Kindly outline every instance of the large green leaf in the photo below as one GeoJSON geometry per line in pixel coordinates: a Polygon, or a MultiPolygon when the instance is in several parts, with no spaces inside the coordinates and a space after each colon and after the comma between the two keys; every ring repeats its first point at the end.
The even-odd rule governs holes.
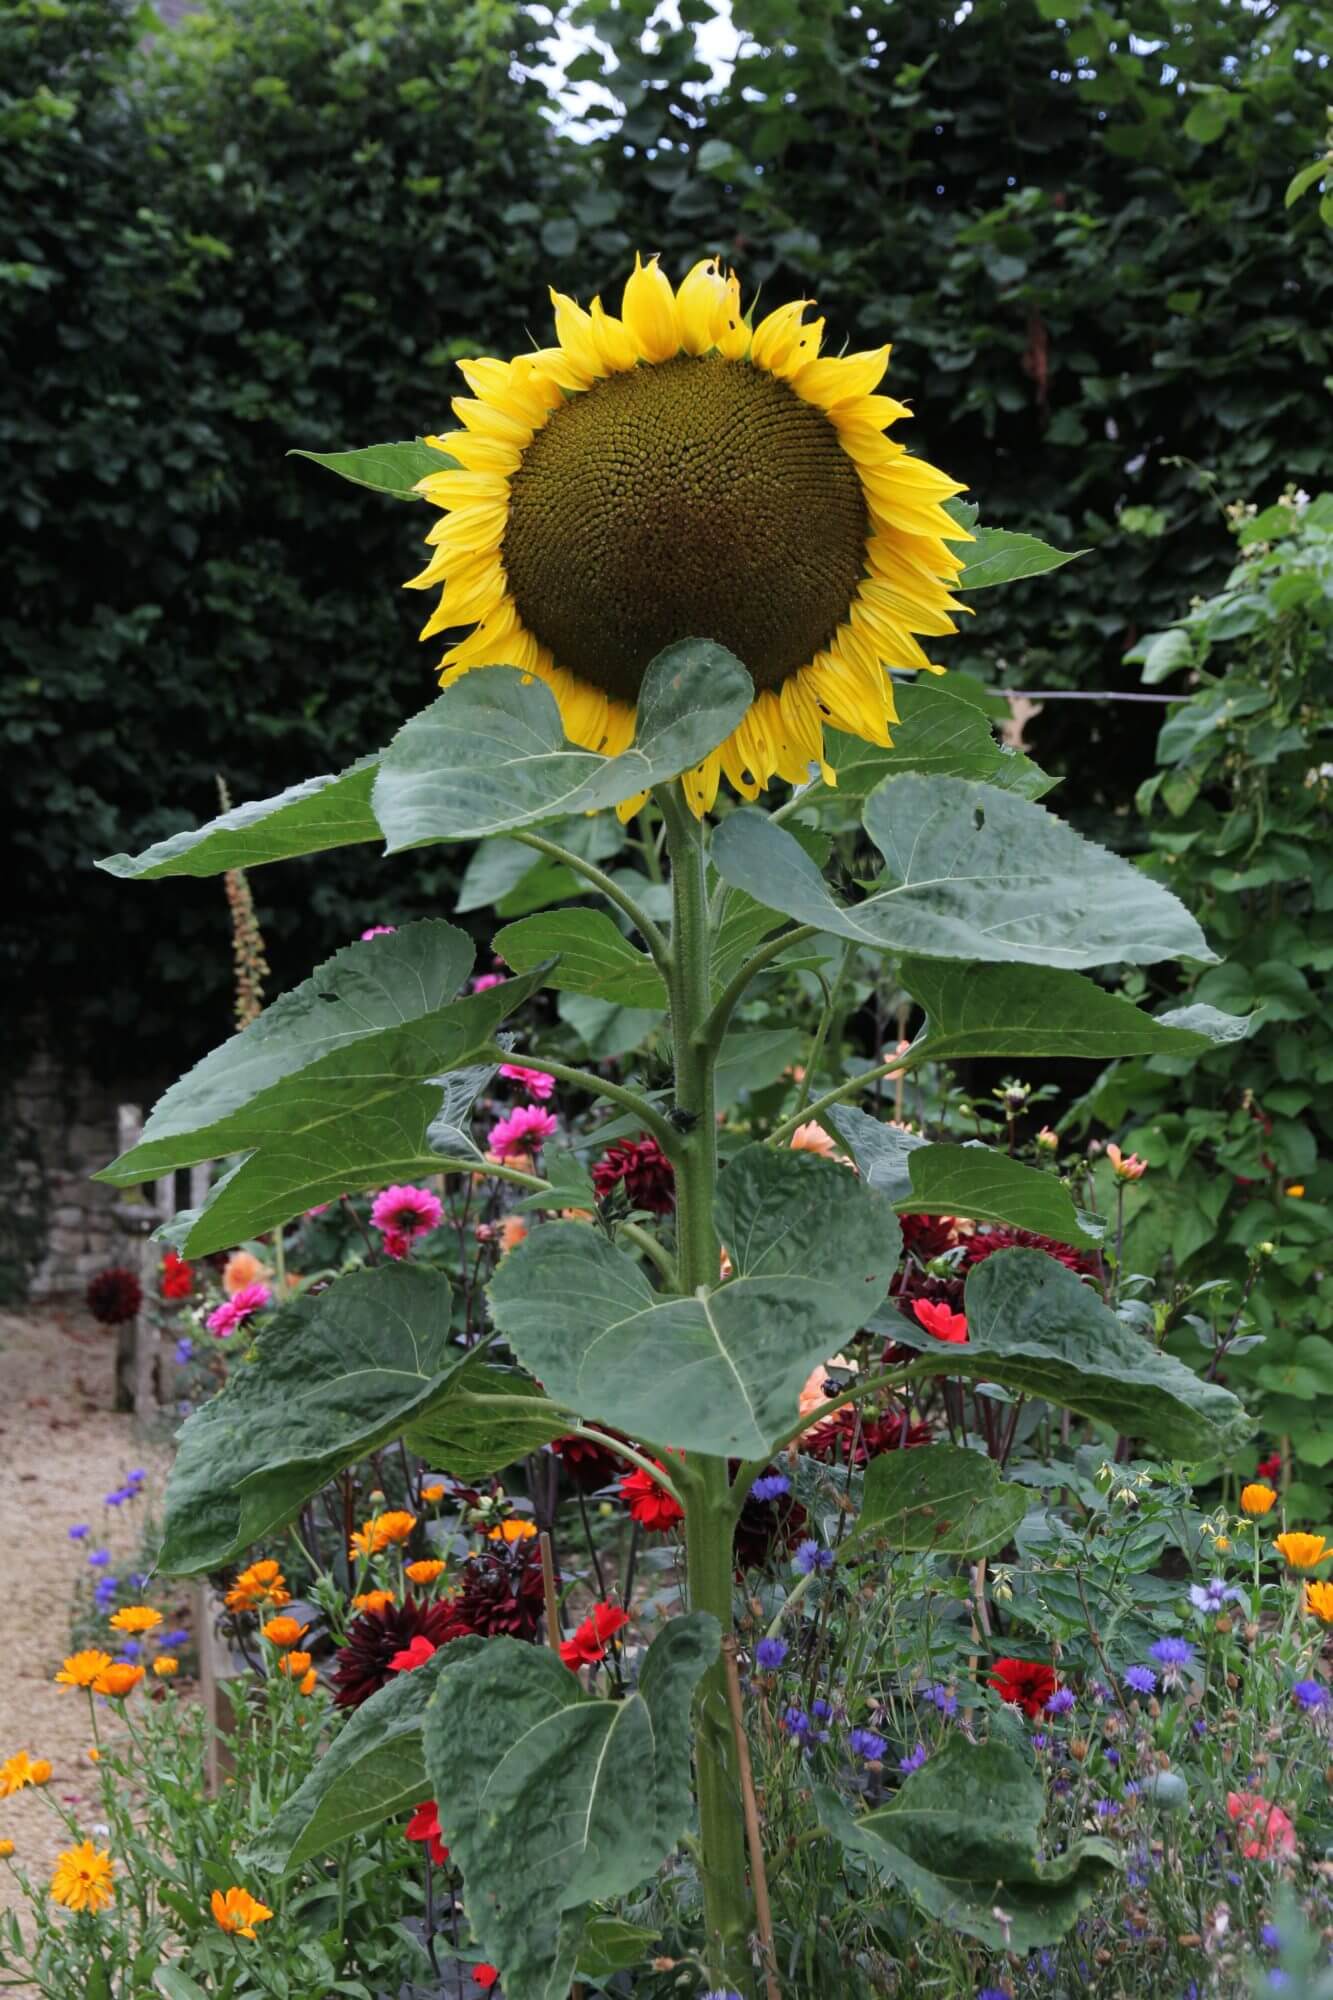
{"type": "Polygon", "coordinates": [[[896,1204],[904,1212],[963,1216],[977,1221],[1005,1223],[1085,1249],[1095,1248],[1099,1239],[1083,1228],[1069,1193],[1053,1172],[1029,1166],[1002,1152],[982,1145],[928,1145],[909,1151],[906,1163],[911,1188],[896,1204]]]}
{"type": "Polygon", "coordinates": [[[945,1346],[925,1338],[921,1358],[911,1366],[914,1374],[954,1374],[975,1381],[991,1380],[1008,1389],[1045,1400],[1148,1443],[1169,1456],[1197,1462],[1231,1452],[1247,1440],[1254,1426],[1235,1397],[1217,1384],[1207,1382],[1122,1322],[1077,1275],[1041,1251],[1014,1249],[996,1252],[972,1268],[964,1290],[969,1343],[945,1346]]]}
{"type": "Polygon", "coordinates": [[[1027,1511],[1030,1497],[1025,1488],[1003,1481],[995,1464],[979,1451],[940,1443],[927,1450],[890,1452],[872,1459],[866,1469],[861,1513],[853,1535],[844,1545],[854,1553],[860,1540],[869,1536],[904,1552],[932,1552],[955,1557],[978,1557],[1007,1543],[1027,1511]]]}
{"type": "Polygon", "coordinates": [[[509,2000],[566,2000],[581,1948],[590,1902],[631,1892],[660,1867],[686,1829],[691,1813],[689,1718],[694,1687],[719,1653],[717,1621],[694,1612],[666,1623],[647,1653],[636,1691],[621,1701],[593,1700],[550,1650],[497,1637],[442,1673],[425,1725],[426,1760],[444,1835],[469,1884],[469,1918],[487,1958],[502,1966],[509,2000]]]}
{"type": "Polygon", "coordinates": [[[1173,955],[1214,962],[1198,925],[1176,898],[1122,858],[1093,845],[1032,802],[986,785],[908,773],[883,780],[868,797],[863,817],[866,831],[885,856],[886,868],[861,903],[844,907],[833,897],[817,869],[790,834],[756,809],[741,809],[726,818],[713,833],[712,860],[722,878],[763,904],[828,932],[877,949],[935,957],[1052,964],[1072,968],[1117,960],[1147,964],[1173,955]]]}
{"type": "Polygon", "coordinates": [[[1141,1054],[1200,1055],[1219,1044],[1243,1038],[1249,1021],[1211,1008],[1194,1007],[1155,1017],[1077,973],[1036,966],[963,963],[908,957],[898,961],[898,978],[926,1012],[925,1030],[912,1054],[946,1062],[981,1056],[1015,1057],[1071,1056],[1101,1059],[1141,1054]]]}
{"type": "Polygon", "coordinates": [[[902,1234],[886,1198],[856,1181],[845,1168],[817,1156],[753,1146],[739,1154],[720,1175],[715,1222],[736,1274],[730,1281],[685,1299],[654,1292],[639,1262],[584,1225],[556,1223],[539,1228],[501,1263],[489,1289],[493,1316],[523,1362],[558,1401],[634,1435],[713,1455],[761,1456],[792,1422],[802,1382],[879,1306],[897,1261],[902,1234]]]}
{"type": "Polygon", "coordinates": [[[328,453],[293,448],[287,455],[304,457],[350,481],[394,498],[410,501],[423,498],[415,489],[419,482],[430,475],[458,465],[455,459],[421,439],[380,444],[364,448],[328,453]]]}
{"type": "Polygon", "coordinates": [[[614,758],[577,747],[565,739],[555,698],[542,681],[500,664],[470,673],[446,690],[431,708],[400,731],[382,757],[372,802],[391,852],[432,840],[470,839],[613,805],[695,766],[732,731],[752,700],[750,676],[732,654],[709,641],[689,639],[668,648],[651,662],[641,687],[634,745],[614,758]]]}
{"type": "Polygon", "coordinates": [[[495,1365],[482,1353],[472,1353],[452,1385],[448,1399],[413,1425],[406,1437],[408,1447],[435,1467],[467,1481],[498,1471],[569,1431],[571,1416],[548,1402],[537,1384],[516,1371],[495,1365]]]}
{"type": "Polygon", "coordinates": [[[250,1355],[233,1357],[225,1388],[185,1421],[168,1483],[161,1565],[170,1574],[193,1574],[218,1568],[284,1523],[339,1470],[401,1435],[443,1398],[468,1357],[451,1342],[451,1287],[441,1273],[406,1263],[355,1272],[284,1307],[266,1327],[250,1355]]]}
{"type": "Polygon", "coordinates": [[[860,1172],[870,1186],[882,1190],[896,1205],[907,1209],[911,1186],[908,1158],[911,1153],[930,1144],[925,1137],[874,1118],[848,1105],[832,1105],[823,1116],[850,1152],[860,1172]]]}
{"type": "Polygon", "coordinates": [[[550,911],[521,919],[498,932],[492,941],[495,952],[516,971],[526,971],[540,963],[559,958],[543,982],[554,989],[589,995],[628,1007],[665,1010],[668,996],[661,975],[650,957],[628,941],[606,912],[585,907],[550,911]]]}
{"type": "Polygon", "coordinates": [[[995,1738],[978,1745],[953,1732],[906,1781],[888,1805],[855,1819],[833,1789],[819,1785],[814,1795],[822,1823],[845,1847],[865,1856],[908,1891],[921,1910],[997,1950],[1023,1953],[1062,1938],[1119,1862],[1114,1844],[1097,1838],[1080,1839],[1050,1859],[1042,1859],[1045,1790],[1026,1753],[995,1738]]]}
{"type": "Polygon", "coordinates": [[[242,1857],[243,1864],[282,1877],[311,1857],[326,1851],[353,1834],[411,1809],[430,1796],[423,1739],[426,1710],[446,1666],[457,1666],[486,1643],[470,1636],[442,1647],[419,1668],[397,1674],[351,1714],[318,1763],[242,1857]]]}
{"type": "Polygon", "coordinates": [[[138,855],[117,854],[96,863],[107,872],[123,879],[156,879],[168,876],[204,877],[353,844],[382,840],[382,832],[371,810],[370,800],[378,759],[368,755],[340,774],[318,777],[290,787],[273,798],[233,808],[199,828],[160,840],[138,855]]]}
{"type": "Polygon", "coordinates": [[[896,689],[900,720],[892,729],[892,745],[887,749],[835,731],[826,732],[826,758],[838,777],[835,791],[818,780],[802,793],[802,805],[821,806],[862,801],[886,775],[909,772],[982,781],[1031,799],[1040,798],[1057,783],[1027,757],[996,740],[988,714],[966,695],[959,680],[924,678],[896,689]]]}
{"type": "Polygon", "coordinates": [[[999,529],[976,529],[974,540],[967,550],[966,566],[954,587],[960,591],[978,590],[1045,573],[1064,565],[1089,551],[1084,549],[1067,552],[1059,551],[1030,535],[999,529]]]}

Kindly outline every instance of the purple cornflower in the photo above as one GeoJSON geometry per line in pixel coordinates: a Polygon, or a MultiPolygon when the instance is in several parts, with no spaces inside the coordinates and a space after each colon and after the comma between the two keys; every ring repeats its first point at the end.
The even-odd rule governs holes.
{"type": "Polygon", "coordinates": [[[1102,1818],[1110,1818],[1118,1815],[1120,1808],[1118,1802],[1109,1798],[1103,1798],[1096,1801],[1095,1809],[1098,1816],[1102,1818]]]}
{"type": "Polygon", "coordinates": [[[882,1760],[887,1746],[885,1739],[872,1730],[864,1728],[857,1728],[850,1731],[848,1741],[851,1752],[869,1762],[878,1762],[882,1760]]]}
{"type": "Polygon", "coordinates": [[[821,1721],[827,1720],[832,1717],[833,1711],[831,1704],[823,1698],[817,1698],[811,1702],[811,1713],[814,1718],[821,1721]]]}
{"type": "Polygon", "coordinates": [[[899,1770],[907,1776],[920,1769],[928,1759],[929,1752],[923,1743],[918,1743],[899,1760],[899,1770]]]}
{"type": "Polygon", "coordinates": [[[791,1481],[784,1473],[774,1472],[765,1474],[755,1481],[750,1490],[750,1498],[756,1501],[764,1502],[773,1501],[791,1492],[791,1481]]]}
{"type": "Polygon", "coordinates": [[[1291,1694],[1305,1713],[1317,1713],[1328,1707],[1329,1697],[1327,1688],[1317,1680],[1310,1679],[1294,1682],[1291,1694]]]}
{"type": "Polygon", "coordinates": [[[131,1489],[122,1487],[104,1495],[104,1504],[113,1507],[118,1507],[134,1496],[131,1489]]]}
{"type": "Polygon", "coordinates": [[[138,1641],[131,1638],[124,1641],[121,1650],[121,1658],[130,1663],[138,1662],[142,1654],[142,1646],[138,1641]]]}
{"type": "Polygon", "coordinates": [[[1277,1926],[1266,1922],[1261,1929],[1261,1942],[1265,1948],[1272,1950],[1280,1949],[1282,1942],[1281,1934],[1277,1926]]]}
{"type": "Polygon", "coordinates": [[[128,1473],[126,1482],[127,1486],[137,1486],[142,1484],[147,1478],[146,1468],[135,1468],[128,1473]]]}
{"type": "Polygon", "coordinates": [[[799,1545],[793,1559],[793,1567],[802,1575],[810,1575],[818,1571],[827,1571],[833,1567],[834,1555],[832,1551],[822,1548],[814,1539],[805,1539],[799,1545]]]}
{"type": "Polygon", "coordinates": [[[69,1527],[67,1534],[69,1539],[76,1542],[84,1540],[90,1534],[90,1527],[86,1524],[74,1524],[69,1527]]]}
{"type": "Polygon", "coordinates": [[[733,1989],[711,1989],[701,1996],[701,2000],[741,2000],[741,1996],[733,1989]]]}
{"type": "Polygon", "coordinates": [[[1198,1610],[1206,1614],[1214,1615],[1220,1612],[1226,1603],[1240,1600],[1241,1592],[1233,1586],[1229,1586],[1223,1578],[1213,1578],[1204,1586],[1193,1584],[1189,1589],[1190,1603],[1198,1610]]]}
{"type": "Polygon", "coordinates": [[[1124,1680],[1127,1687],[1137,1694],[1150,1695],[1156,1690],[1156,1676],[1149,1667],[1138,1665],[1132,1665],[1125,1671],[1124,1680]]]}
{"type": "Polygon", "coordinates": [[[958,1704],[956,1695],[944,1684],[932,1684],[924,1690],[925,1696],[939,1712],[947,1718],[956,1714],[958,1704]]]}
{"type": "Polygon", "coordinates": [[[795,1706],[789,1706],[785,1711],[781,1720],[781,1727],[789,1734],[801,1740],[807,1739],[810,1732],[810,1719],[805,1711],[795,1706]]]}
{"type": "Polygon", "coordinates": [[[97,1567],[102,1567],[109,1563],[111,1559],[110,1552],[105,1549],[91,1551],[87,1559],[90,1566],[97,1567]]]}
{"type": "Polygon", "coordinates": [[[756,1665],[763,1670],[776,1670],[782,1666],[788,1654],[789,1648],[787,1641],[774,1637],[766,1637],[759,1640],[755,1648],[754,1657],[756,1665]]]}
{"type": "Polygon", "coordinates": [[[178,1366],[187,1366],[192,1359],[194,1354],[194,1344],[192,1339],[187,1335],[179,1337],[175,1345],[175,1359],[178,1366]]]}
{"type": "Polygon", "coordinates": [[[1190,1642],[1182,1638],[1171,1636],[1156,1641],[1149,1649],[1151,1656],[1163,1667],[1180,1667],[1190,1665],[1194,1659],[1194,1648],[1190,1642]]]}
{"type": "Polygon", "coordinates": [[[1032,1747],[1039,1751],[1047,1747],[1049,1738],[1043,1733],[1038,1732],[1033,1734],[1030,1739],[1032,1747]]]}
{"type": "Polygon", "coordinates": [[[1274,1967],[1267,1973],[1267,1985],[1274,1990],[1283,1990],[1290,1984],[1290,1975],[1280,1967],[1274,1967]]]}
{"type": "Polygon", "coordinates": [[[1012,1997],[1006,1989],[986,1987],[978,1990],[975,2000],[1012,2000],[1012,1997]]]}
{"type": "Polygon", "coordinates": [[[1067,1688],[1060,1688],[1046,1701],[1045,1712],[1052,1715],[1065,1714],[1071,1711],[1075,1705],[1075,1698],[1073,1692],[1067,1688]]]}
{"type": "Polygon", "coordinates": [[[172,1650],[187,1643],[190,1637],[189,1631],[183,1627],[159,1635],[158,1644],[164,1650],[172,1650]]]}

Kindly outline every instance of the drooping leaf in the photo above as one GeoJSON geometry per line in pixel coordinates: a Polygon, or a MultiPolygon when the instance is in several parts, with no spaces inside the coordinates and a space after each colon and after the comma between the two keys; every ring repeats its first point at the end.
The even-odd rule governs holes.
{"type": "Polygon", "coordinates": [[[911,1190],[896,1205],[904,1212],[963,1216],[976,1221],[1005,1223],[1085,1249],[1094,1249],[1099,1239],[1082,1225],[1070,1195],[1054,1173],[1025,1164],[993,1148],[976,1145],[929,1145],[910,1151],[906,1159],[911,1190]]]}
{"type": "Polygon", "coordinates": [[[1247,1021],[1203,1006],[1155,1017],[1077,973],[1026,965],[951,964],[942,960],[907,957],[899,961],[897,976],[926,1012],[925,1033],[913,1049],[913,1057],[952,1062],[976,1056],[1105,1058],[1143,1054],[1200,1055],[1219,1044],[1243,1037],[1247,1021]]]}
{"type": "Polygon", "coordinates": [[[457,1666],[486,1643],[478,1638],[463,1638],[442,1647],[420,1667],[397,1675],[353,1711],[307,1778],[283,1804],[270,1824],[241,1856],[243,1864],[280,1877],[360,1831],[409,1811],[431,1795],[423,1741],[426,1710],[445,1668],[457,1666]]]}
{"type": "Polygon", "coordinates": [[[546,1400],[538,1384],[516,1371],[496,1365],[482,1353],[472,1353],[453,1382],[448,1398],[412,1426],[405,1436],[409,1448],[438,1469],[465,1480],[485,1477],[568,1432],[571,1418],[546,1400]]]}
{"type": "Polygon", "coordinates": [[[708,1292],[683,1299],[654,1292],[638,1261],[584,1225],[555,1223],[538,1229],[502,1262],[489,1288],[493,1317],[521,1360],[558,1401],[634,1435],[716,1455],[761,1456],[792,1421],[801,1387],[812,1367],[832,1354],[881,1302],[900,1253],[901,1231],[886,1199],[825,1158],[752,1146],[732,1160],[720,1176],[715,1223],[736,1275],[708,1292]]]}
{"type": "Polygon", "coordinates": [[[1060,1939],[1118,1864],[1115,1846],[1099,1838],[1076,1839],[1063,1853],[1042,1860],[1040,1847],[1046,1806],[1044,1787],[1025,1752],[995,1738],[979,1745],[951,1732],[920,1769],[909,1776],[888,1805],[855,1819],[831,1787],[818,1786],[815,1797],[822,1824],[846,1847],[868,1858],[909,1892],[923,1912],[997,1950],[1023,1953],[1060,1939]]]}
{"type": "Polygon", "coordinates": [[[994,1381],[1006,1389],[1045,1400],[1146,1442],[1169,1456],[1197,1462],[1228,1453],[1247,1440],[1254,1426],[1231,1392],[1205,1380],[1123,1323],[1077,1275],[1041,1251],[1011,1249],[997,1252],[974,1266],[966,1281],[964,1304],[970,1336],[966,1345],[946,1345],[924,1338],[921,1358],[911,1365],[914,1374],[954,1374],[973,1381],[994,1381]]]}
{"type": "Polygon", "coordinates": [[[501,665],[469,673],[442,694],[433,706],[399,732],[382,758],[372,804],[392,852],[433,840],[473,839],[550,819],[614,805],[697,764],[732,731],[752,699],[752,682],[739,661],[711,641],[687,640],[666,649],[650,663],[641,689],[634,744],[618,756],[609,758],[566,742],[555,697],[541,681],[501,665]]]}
{"type": "Polygon", "coordinates": [[[425,1725],[426,1761],[445,1837],[469,1884],[469,1918],[488,1959],[502,1966],[510,2000],[565,2000],[585,1939],[588,1904],[632,1891],[655,1872],[684,1832],[691,1812],[689,1712],[695,1684],[719,1652],[718,1624],[704,1613],[669,1620],[649,1649],[636,1691],[619,1702],[591,1699],[550,1650],[497,1638],[443,1673],[425,1725]]]}
{"type": "Polygon", "coordinates": [[[592,996],[628,1007],[666,1010],[667,990],[656,966],[647,954],[629,942],[606,912],[585,907],[550,911],[523,919],[499,931],[493,940],[494,951],[516,971],[527,971],[541,962],[559,958],[544,982],[555,989],[592,996]]]}
{"type": "Polygon", "coordinates": [[[847,1105],[832,1105],[824,1115],[851,1154],[860,1172],[869,1185],[883,1192],[898,1206],[904,1206],[911,1190],[911,1181],[908,1165],[908,1154],[930,1143],[922,1135],[902,1130],[847,1105]]]}
{"type": "MultiPolygon", "coordinates": [[[[441,1095],[438,1109],[427,1127],[426,1143],[430,1151],[443,1159],[484,1162],[484,1155],[469,1131],[469,1122],[476,1100],[496,1074],[498,1064],[487,1062],[428,1080],[439,1087],[441,1095]]],[[[501,1032],[495,1038],[497,1047],[507,1055],[514,1036],[501,1032]]]]}
{"type": "Polygon", "coordinates": [[[802,795],[802,804],[819,807],[863,801],[885,776],[906,772],[981,781],[1030,799],[1040,798],[1057,783],[1026,756],[996,740],[988,714],[962,691],[965,676],[943,680],[925,679],[896,689],[900,720],[892,729],[893,744],[888,749],[833,731],[826,732],[826,757],[838,776],[836,790],[817,780],[802,795]]]}
{"type": "Polygon", "coordinates": [[[764,814],[746,807],[726,817],[713,834],[712,858],[721,878],[771,908],[871,948],[959,960],[1015,961],[1074,968],[1118,960],[1139,964],[1177,955],[1215,963],[1198,925],[1176,898],[1125,860],[1086,841],[1035,803],[985,785],[908,773],[883,780],[869,796],[863,816],[865,829],[885,857],[885,870],[860,904],[840,905],[795,839],[764,814]]]}
{"type": "Polygon", "coordinates": [[[402,1434],[443,1398],[468,1357],[451,1342],[451,1290],[443,1275],[422,1266],[394,1264],[355,1272],[282,1308],[258,1339],[252,1356],[234,1357],[224,1389],[187,1418],[167,1485],[161,1567],[170,1574],[194,1574],[218,1568],[285,1522],[339,1470],[402,1434]]]}
{"type": "Polygon", "coordinates": [[[369,755],[339,774],[318,777],[290,787],[273,798],[232,808],[198,829],[182,832],[157,842],[136,856],[121,853],[98,861],[97,866],[117,878],[150,880],[170,876],[205,877],[349,845],[382,840],[382,832],[371,810],[370,800],[378,759],[369,755]]]}
{"type": "Polygon", "coordinates": [[[715,1065],[714,1085],[717,1110],[728,1110],[742,1097],[766,1088],[798,1060],[805,1046],[806,1038],[801,1030],[793,1028],[735,1028],[723,1037],[715,1065]]]}
{"type": "Polygon", "coordinates": [[[593,1912],[588,1919],[578,1957],[577,1973],[581,1979],[605,1982],[618,1971],[628,1970],[641,1963],[648,1955],[661,1933],[653,1929],[630,1923],[607,1912],[593,1912]]]}
{"type": "Polygon", "coordinates": [[[323,453],[294,448],[288,455],[304,457],[350,481],[391,497],[408,501],[419,501],[423,497],[415,490],[419,481],[433,474],[457,466],[457,460],[418,438],[339,452],[323,453]]]}
{"type": "Polygon", "coordinates": [[[974,591],[1045,573],[1064,565],[1089,551],[1085,549],[1066,552],[1057,550],[1030,535],[999,529],[982,529],[975,530],[975,539],[966,552],[966,566],[954,587],[961,592],[974,591]]]}
{"type": "Polygon", "coordinates": [[[893,1549],[974,1558],[1004,1545],[1028,1510],[1029,1497],[1024,1488],[1003,1480],[996,1465],[979,1451],[940,1443],[925,1451],[890,1452],[871,1459],[865,1473],[862,1509],[852,1537],[842,1545],[855,1553],[858,1543],[868,1537],[887,1542],[893,1549]]]}

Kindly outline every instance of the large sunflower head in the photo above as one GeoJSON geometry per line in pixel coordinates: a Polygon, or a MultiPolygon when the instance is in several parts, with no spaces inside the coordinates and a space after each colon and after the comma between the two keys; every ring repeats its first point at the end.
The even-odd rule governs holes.
{"type": "Polygon", "coordinates": [[[706,637],[731,649],[753,678],[755,700],[730,737],[684,781],[696,812],[711,807],[721,773],[747,798],[776,776],[799,783],[822,756],[825,723],[883,746],[896,715],[888,669],[931,667],[918,639],[954,631],[952,589],[963,562],[949,544],[967,538],[942,507],[961,487],[884,435],[908,410],[876,392],[890,349],[820,358],[823,320],[806,321],[807,300],[780,306],[754,325],[742,314],[738,279],[711,258],[697,263],[675,291],[656,261],[635,261],[618,318],[553,291],[557,345],[507,361],[481,358],[459,364],[472,395],[452,404],[462,430],[432,440],[458,464],[422,480],[419,491],[446,512],[427,537],[435,553],[411,587],[445,586],[422,638],[470,624],[474,629],[443,656],[442,684],[476,668],[499,663],[537,674],[554,692],[569,739],[611,755],[631,741],[638,693],[649,662],[673,641],[706,637]]]}

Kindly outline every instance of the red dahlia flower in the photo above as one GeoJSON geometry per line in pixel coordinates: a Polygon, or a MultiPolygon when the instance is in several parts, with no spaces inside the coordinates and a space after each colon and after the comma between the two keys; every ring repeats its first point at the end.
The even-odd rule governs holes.
{"type": "Polygon", "coordinates": [[[586,1494],[611,1484],[621,1469],[622,1460],[605,1447],[592,1440],[571,1436],[553,1440],[551,1448],[560,1460],[563,1469],[574,1488],[586,1494]]]}
{"type": "Polygon", "coordinates": [[[634,1521],[654,1532],[666,1532],[684,1519],[683,1510],[672,1496],[653,1478],[643,1470],[636,1470],[620,1478],[618,1490],[634,1521]]]}
{"type": "Polygon", "coordinates": [[[350,1624],[345,1645],[338,1651],[332,1683],[336,1705],[346,1708],[357,1707],[389,1682],[395,1672],[394,1659],[408,1651],[419,1636],[438,1648],[472,1629],[460,1615],[457,1603],[425,1602],[408,1595],[401,1605],[387,1604],[377,1610],[365,1612],[350,1624]]]}
{"type": "Polygon", "coordinates": [[[173,1301],[189,1297],[193,1288],[194,1278],[192,1266],[180,1257],[176,1251],[169,1249],[164,1256],[159,1283],[161,1296],[167,1300],[173,1301]]]}
{"type": "Polygon", "coordinates": [[[142,1304],[142,1288],[136,1272],[124,1267],[109,1267],[96,1274],[89,1282],[85,1296],[89,1310],[102,1324],[115,1325],[134,1319],[142,1304]]]}
{"type": "Polygon", "coordinates": [[[845,1463],[855,1438],[855,1464],[861,1467],[871,1459],[893,1451],[931,1445],[935,1435],[928,1424],[908,1423],[904,1429],[904,1417],[898,1412],[863,1417],[858,1432],[856,1412],[851,1406],[845,1406],[801,1438],[801,1453],[827,1462],[845,1463]]]}
{"type": "Polygon", "coordinates": [[[619,1607],[600,1602],[592,1612],[559,1647],[561,1661],[573,1672],[584,1665],[596,1665],[606,1657],[608,1641],[629,1622],[628,1615],[619,1607]]]}
{"type": "Polygon", "coordinates": [[[605,1200],[622,1181],[632,1207],[663,1215],[673,1213],[675,1206],[674,1169],[654,1138],[646,1137],[637,1141],[613,1145],[592,1168],[592,1181],[598,1197],[605,1200]]]}
{"type": "Polygon", "coordinates": [[[404,1837],[410,1841],[428,1843],[429,1858],[437,1865],[442,1866],[448,1861],[450,1850],[443,1842],[438,1815],[438,1808],[434,1799],[427,1799],[416,1807],[404,1830],[404,1837]]]}
{"type": "Polygon", "coordinates": [[[968,1340],[968,1324],[965,1314],[951,1310],[947,1303],[917,1299],[913,1306],[913,1314],[918,1323],[936,1340],[948,1344],[966,1344],[968,1340]]]}
{"type": "Polygon", "coordinates": [[[486,1637],[505,1635],[532,1641],[542,1627],[545,1606],[538,1539],[534,1536],[518,1542],[489,1544],[486,1550],[468,1559],[459,1573],[460,1589],[449,1608],[464,1630],[486,1637]]]}
{"type": "Polygon", "coordinates": [[[1004,1657],[994,1661],[988,1676],[989,1683],[1004,1703],[1018,1706],[1030,1720],[1039,1715],[1056,1688],[1056,1677],[1053,1669],[1046,1663],[1004,1657]]]}

